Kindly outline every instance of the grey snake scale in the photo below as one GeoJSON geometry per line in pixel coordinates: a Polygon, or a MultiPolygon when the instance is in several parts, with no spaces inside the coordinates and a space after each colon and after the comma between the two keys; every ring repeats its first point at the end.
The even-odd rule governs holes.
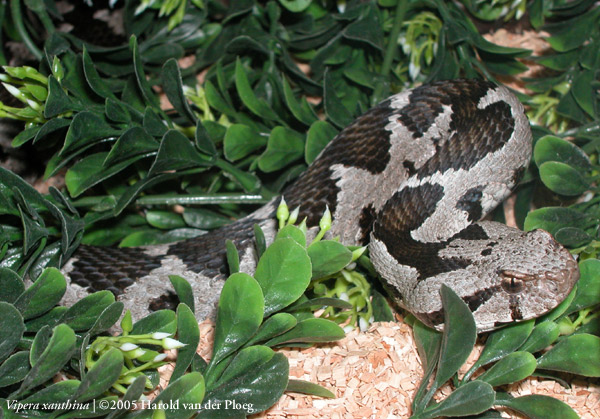
{"type": "MultiPolygon", "coordinates": [[[[511,193],[529,163],[532,150],[530,129],[522,105],[508,89],[484,81],[468,80],[450,80],[421,86],[390,97],[358,118],[335,137],[301,176],[282,193],[291,208],[300,207],[300,217],[308,217],[308,225],[315,225],[327,206],[334,216],[331,233],[347,245],[368,243],[371,259],[393,299],[429,326],[441,328],[443,319],[439,290],[442,284],[450,286],[468,305],[475,317],[479,331],[490,330],[508,322],[536,317],[550,310],[566,297],[579,277],[577,262],[545,231],[524,232],[499,223],[481,220],[511,193]]],[[[173,244],[119,249],[82,246],[63,269],[71,282],[63,302],[70,305],[93,290],[106,289],[113,291],[137,319],[164,304],[172,293],[167,275],[181,275],[190,281],[195,294],[196,314],[199,319],[214,315],[219,292],[226,277],[225,240],[232,239],[240,251],[242,271],[252,273],[255,265],[253,224],[260,224],[268,241],[275,237],[275,199],[250,215],[222,228],[198,237],[173,244]]]]}

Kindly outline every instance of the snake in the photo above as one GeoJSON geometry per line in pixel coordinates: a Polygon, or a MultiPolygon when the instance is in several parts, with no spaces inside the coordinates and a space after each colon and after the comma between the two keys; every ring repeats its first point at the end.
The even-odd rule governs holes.
{"type": "MultiPolygon", "coordinates": [[[[369,256],[392,301],[430,327],[443,328],[444,317],[440,290],[443,284],[450,287],[466,304],[473,314],[479,332],[495,329],[508,323],[535,318],[549,311],[566,298],[579,277],[578,265],[572,255],[544,230],[525,231],[483,219],[512,193],[526,170],[532,156],[532,134],[523,106],[509,89],[484,80],[458,79],[429,83],[394,95],[365,112],[337,134],[297,180],[285,188],[282,194],[290,208],[298,207],[309,225],[316,225],[327,207],[333,216],[330,234],[346,245],[368,245],[369,256]]],[[[230,224],[194,238],[170,244],[125,248],[81,246],[62,269],[70,282],[63,303],[72,304],[92,292],[105,289],[112,291],[138,319],[172,301],[174,294],[167,276],[180,275],[189,281],[194,292],[196,316],[199,320],[214,316],[220,291],[227,277],[225,241],[231,238],[240,253],[240,271],[252,274],[257,264],[253,227],[256,223],[263,229],[267,243],[272,242],[277,231],[275,216],[278,200],[274,199],[252,213],[230,224]]]]}

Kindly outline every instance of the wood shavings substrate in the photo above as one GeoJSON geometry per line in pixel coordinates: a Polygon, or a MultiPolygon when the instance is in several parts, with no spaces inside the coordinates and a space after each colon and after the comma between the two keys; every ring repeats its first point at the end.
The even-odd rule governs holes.
{"type": "MultiPolygon", "coordinates": [[[[300,379],[320,384],[335,394],[336,399],[327,399],[286,392],[278,403],[266,411],[250,417],[254,419],[272,419],[295,418],[300,419],[323,418],[341,419],[352,418],[408,418],[410,414],[410,402],[420,382],[423,371],[414,343],[411,327],[403,323],[376,323],[367,332],[351,331],[343,340],[329,344],[321,344],[312,348],[300,350],[279,350],[288,357],[290,368],[290,378],[300,379]]],[[[575,379],[571,389],[565,389],[554,381],[531,378],[506,389],[514,396],[533,394],[546,395],[559,399],[571,406],[583,419],[600,419],[600,383],[596,380],[575,379]]],[[[210,322],[204,322],[200,324],[201,342],[198,353],[206,359],[210,358],[214,328],[210,322]]],[[[448,387],[441,389],[436,399],[445,398],[452,389],[448,387]]],[[[509,418],[521,417],[510,411],[504,411],[503,416],[509,418]]],[[[477,348],[466,365],[472,363],[477,357],[477,348]]],[[[164,371],[166,379],[170,372],[172,366],[164,371]]],[[[467,371],[464,366],[460,373],[467,371]]]]}

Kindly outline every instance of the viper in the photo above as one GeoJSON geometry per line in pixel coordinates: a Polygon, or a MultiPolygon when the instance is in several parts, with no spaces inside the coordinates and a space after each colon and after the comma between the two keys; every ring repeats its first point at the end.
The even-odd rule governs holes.
{"type": "MultiPolygon", "coordinates": [[[[300,217],[306,217],[308,225],[315,225],[327,206],[333,214],[331,234],[347,245],[368,244],[370,257],[392,299],[426,324],[438,328],[443,327],[443,313],[439,290],[444,283],[461,297],[472,311],[479,331],[490,330],[510,322],[534,318],[552,309],[566,297],[579,277],[577,264],[568,251],[556,242],[549,233],[541,230],[525,232],[492,221],[480,221],[508,196],[518,183],[531,158],[532,136],[522,105],[507,88],[479,80],[450,80],[425,85],[394,95],[366,112],[339,133],[295,182],[284,190],[283,195],[290,207],[300,206],[300,217]]],[[[274,217],[277,201],[273,200],[253,213],[231,224],[198,237],[173,244],[121,249],[82,246],[63,268],[70,282],[64,302],[70,305],[93,290],[107,289],[115,293],[137,319],[166,301],[171,293],[168,275],[177,274],[189,280],[194,291],[197,318],[201,319],[214,314],[219,292],[226,277],[225,240],[232,239],[240,252],[242,271],[252,273],[256,263],[253,226],[259,224],[269,242],[277,232],[274,217]]]]}

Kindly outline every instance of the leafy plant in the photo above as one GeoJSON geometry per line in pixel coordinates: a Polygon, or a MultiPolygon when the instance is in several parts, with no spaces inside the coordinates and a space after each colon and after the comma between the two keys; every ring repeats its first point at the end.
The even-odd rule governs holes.
{"type": "MultiPolygon", "coordinates": [[[[512,399],[496,387],[533,373],[551,377],[559,367],[576,374],[595,375],[596,363],[577,348],[594,349],[599,335],[598,199],[597,195],[599,134],[597,74],[600,68],[600,9],[592,0],[511,2],[463,2],[384,0],[376,2],[327,2],[306,0],[250,1],[127,1],[113,6],[122,10],[126,40],[107,47],[58,29],[62,16],[52,1],[18,0],[0,4],[3,41],[22,41],[36,59],[27,67],[5,67],[1,81],[22,106],[0,104],[0,115],[27,123],[12,144],[41,152],[49,159],[42,169],[47,177],[65,174],[66,188],[41,195],[14,174],[0,169],[0,261],[7,283],[2,332],[3,370],[14,371],[14,382],[0,389],[3,397],[17,390],[30,370],[48,368],[42,353],[60,353],[63,360],[44,372],[66,370],[75,378],[59,386],[45,380],[24,391],[25,399],[45,396],[65,401],[77,391],[116,401],[115,396],[101,395],[120,379],[122,401],[136,401],[142,393],[147,380],[134,369],[147,364],[143,373],[156,385],[157,346],[142,342],[150,363],[111,346],[161,333],[174,334],[183,343],[171,382],[152,406],[160,413],[160,403],[178,399],[196,403],[218,402],[242,389],[262,407],[274,402],[285,388],[320,393],[308,384],[288,381],[283,359],[269,348],[285,344],[303,345],[317,325],[328,324],[329,338],[340,333],[339,326],[313,317],[310,310],[326,306],[322,316],[337,323],[365,324],[373,319],[392,318],[382,296],[364,280],[375,276],[362,249],[347,249],[338,242],[321,239],[307,244],[302,222],[296,227],[293,213],[282,212],[276,248],[302,259],[314,282],[278,294],[264,280],[281,262],[266,249],[259,248],[266,260],[253,279],[237,272],[235,251],[229,246],[230,269],[234,280],[225,293],[215,352],[208,366],[194,353],[197,331],[184,278],[170,278],[182,302],[177,313],[166,311],[141,320],[113,341],[104,332],[115,323],[119,304],[104,293],[83,301],[94,316],[54,307],[63,284],[56,271],[43,268],[61,266],[81,243],[126,246],[147,245],[183,239],[229,223],[275,196],[310,164],[333,136],[359,114],[389,95],[415,83],[460,77],[511,78],[527,68],[519,58],[533,59],[549,70],[525,82],[532,95],[519,94],[532,121],[535,140],[534,162],[517,192],[515,214],[518,225],[526,229],[545,228],[580,258],[581,284],[568,301],[544,318],[491,333],[475,368],[459,379],[455,373],[474,337],[461,327],[449,326],[444,337],[415,325],[428,374],[414,402],[414,416],[463,415],[504,405],[534,417],[573,413],[558,402],[535,396],[512,399]],[[531,58],[527,49],[501,47],[483,39],[472,19],[517,19],[526,9],[532,27],[550,32],[548,41],[554,52],[531,58]],[[227,303],[243,292],[269,314],[246,313],[252,321],[235,329],[236,305],[227,303]],[[31,312],[15,303],[18,296],[36,294],[40,277],[50,297],[31,312]],[[430,396],[449,378],[457,389],[448,399],[432,405],[430,396]],[[250,380],[264,373],[275,383],[267,393],[250,385],[250,380]],[[23,277],[38,278],[29,289],[16,285],[23,277]],[[193,63],[182,66],[177,60],[186,55],[193,63]],[[228,346],[229,330],[234,332],[236,345],[228,346]],[[177,204],[189,204],[183,211],[172,211],[177,204]],[[161,106],[159,90],[170,102],[161,106]],[[480,376],[477,369],[495,364],[480,376]],[[76,351],[68,355],[74,335],[76,351]],[[348,298],[349,305],[331,297],[348,298]],[[364,270],[351,270],[356,261],[364,270]],[[87,372],[82,361],[91,358],[87,372]]],[[[456,316],[462,307],[450,291],[444,291],[449,316],[456,316]]],[[[11,53],[2,42],[0,64],[7,64],[11,53]]],[[[162,413],[177,416],[165,402],[162,413]]],[[[234,414],[250,411],[242,406],[234,414]]],[[[6,415],[15,414],[3,404],[6,415]]]]}
{"type": "MultiPolygon", "coordinates": [[[[24,289],[23,281],[14,271],[4,268],[0,269],[1,297],[0,369],[3,373],[0,382],[3,411],[9,418],[16,406],[28,414],[36,414],[38,400],[62,401],[82,404],[91,400],[109,402],[98,406],[113,407],[117,396],[109,395],[111,389],[123,396],[122,410],[133,408],[144,390],[153,390],[158,384],[157,368],[165,364],[166,355],[155,351],[156,347],[179,350],[176,364],[169,384],[151,403],[163,409],[168,417],[188,417],[200,410],[200,417],[233,417],[262,411],[276,402],[289,384],[287,360],[283,354],[274,352],[271,347],[294,346],[336,340],[344,336],[343,330],[331,321],[313,316],[308,308],[334,303],[343,307],[344,303],[329,299],[308,300],[304,293],[312,276],[322,260],[339,258],[340,252],[353,253],[342,246],[334,251],[316,244],[338,242],[316,240],[307,246],[305,230],[294,226],[280,211],[280,219],[285,226],[271,245],[262,249],[254,277],[236,271],[239,261],[234,247],[230,247],[228,259],[233,273],[225,283],[219,302],[213,350],[210,362],[206,363],[196,352],[200,337],[198,325],[193,313],[193,297],[187,293],[190,287],[183,278],[171,277],[183,303],[179,305],[176,313],[169,310],[158,311],[133,324],[128,311],[121,322],[122,336],[104,335],[121,317],[123,306],[109,291],[95,292],[69,308],[57,306],[67,287],[65,277],[54,268],[47,268],[30,288],[24,289]],[[48,385],[49,380],[58,373],[79,377],[48,385]],[[170,338],[177,332],[178,341],[170,338]]],[[[293,390],[333,397],[329,391],[300,381],[291,381],[293,390]]],[[[96,404],[87,404],[88,414],[120,413],[112,407],[93,412],[96,404]]],[[[322,225],[323,234],[328,228],[326,220],[322,225]]],[[[336,269],[343,269],[349,261],[336,269]]],[[[43,408],[37,414],[46,413],[43,408]]],[[[59,407],[54,413],[62,413],[59,407]]]]}

